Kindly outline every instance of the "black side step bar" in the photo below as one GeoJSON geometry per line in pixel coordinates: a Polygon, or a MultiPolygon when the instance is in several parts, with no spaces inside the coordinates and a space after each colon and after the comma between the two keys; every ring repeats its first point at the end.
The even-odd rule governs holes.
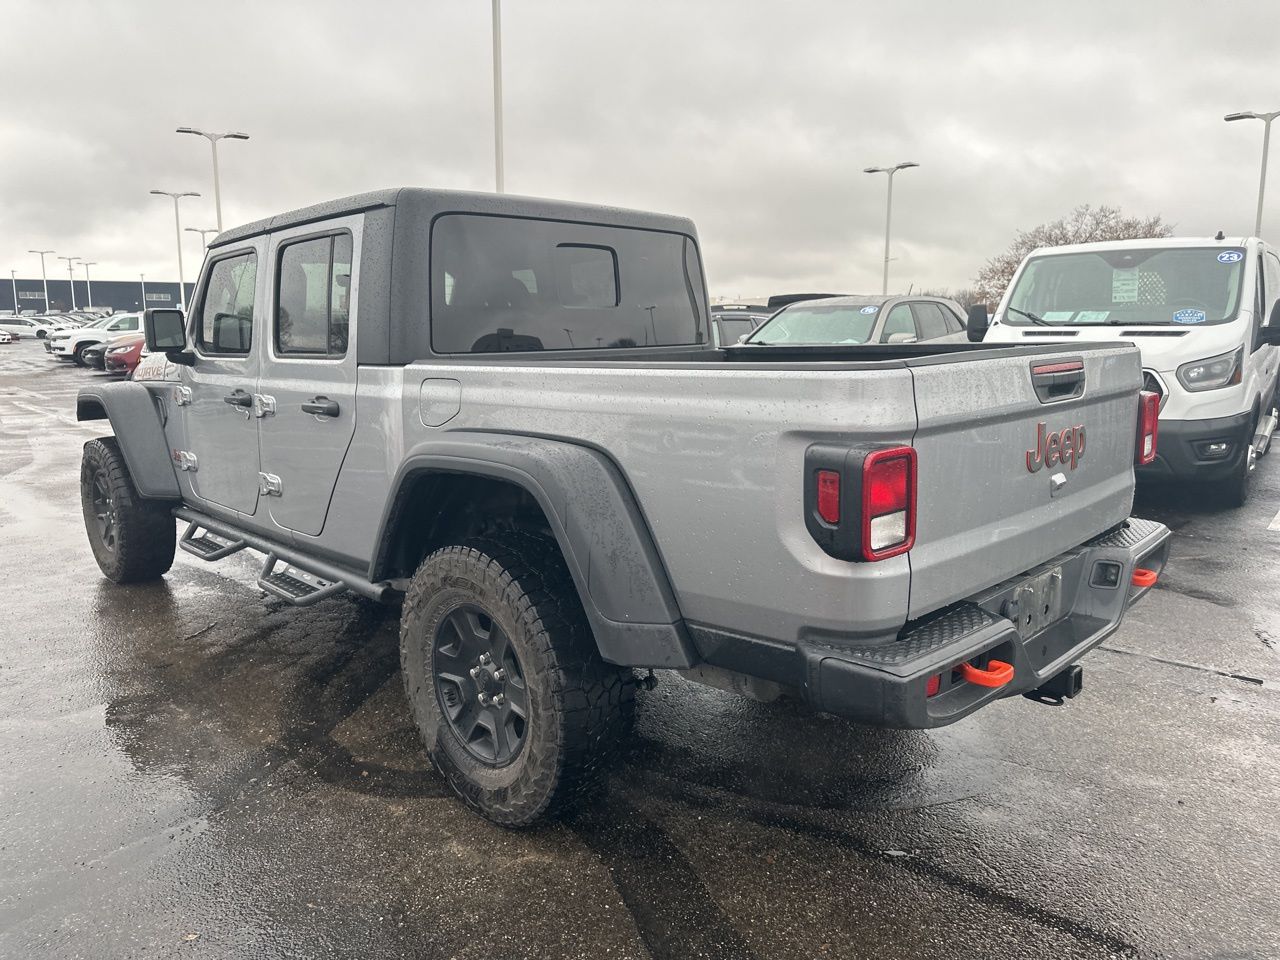
{"type": "Polygon", "coordinates": [[[212,534],[199,523],[192,521],[179,541],[179,547],[185,551],[207,561],[216,561],[245,548],[248,544],[242,539],[221,538],[216,534],[212,534]]]}
{"type": "Polygon", "coordinates": [[[346,591],[348,587],[344,581],[330,581],[301,569],[295,565],[287,564],[277,570],[281,560],[274,552],[267,554],[262,573],[257,582],[261,589],[294,606],[308,606],[346,591]]]}
{"type": "MultiPolygon", "coordinates": [[[[296,605],[295,601],[282,593],[289,586],[281,580],[275,581],[276,590],[263,584],[268,578],[287,576],[300,582],[307,582],[285,571],[277,571],[272,560],[281,562],[325,584],[326,588],[336,585],[340,588],[324,595],[329,597],[346,589],[377,601],[385,601],[393,591],[392,585],[386,581],[372,582],[360,574],[343,569],[253,533],[240,530],[185,506],[181,506],[174,509],[175,517],[196,525],[223,540],[242,543],[237,549],[249,548],[268,555],[268,560],[258,584],[265,590],[296,605]]],[[[314,584],[307,583],[307,595],[315,590],[314,584]]],[[[323,597],[316,597],[307,602],[312,604],[323,597]]]]}

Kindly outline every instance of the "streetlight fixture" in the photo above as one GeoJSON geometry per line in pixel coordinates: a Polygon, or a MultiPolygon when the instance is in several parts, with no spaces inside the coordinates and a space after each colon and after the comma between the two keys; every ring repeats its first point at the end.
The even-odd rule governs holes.
{"type": "Polygon", "coordinates": [[[188,191],[184,192],[173,192],[153,189],[149,192],[154,195],[166,196],[172,198],[174,210],[179,280],[179,296],[178,300],[180,309],[185,309],[185,285],[182,253],[179,202],[182,197],[200,197],[201,193],[188,191]]]}
{"type": "Polygon", "coordinates": [[[502,89],[501,43],[500,0],[492,0],[493,83],[494,101],[496,193],[500,194],[504,193],[503,104],[502,89]]]}
{"type": "Polygon", "coordinates": [[[220,231],[215,228],[206,229],[198,228],[192,228],[188,227],[183,229],[187,232],[195,232],[200,234],[202,243],[207,249],[208,243],[205,236],[208,234],[212,234],[217,235],[220,231]]]}
{"type": "Polygon", "coordinates": [[[49,311],[49,305],[47,281],[47,277],[45,269],[45,255],[56,253],[52,250],[30,250],[27,252],[36,254],[40,256],[41,264],[44,299],[44,312],[46,315],[49,311]]]}
{"type": "Polygon", "coordinates": [[[94,305],[93,300],[91,282],[89,271],[89,266],[97,265],[96,262],[81,262],[85,270],[88,301],[88,306],[92,307],[94,305]]]}
{"type": "Polygon", "coordinates": [[[178,127],[175,132],[183,134],[190,134],[202,136],[209,140],[212,152],[213,174],[217,231],[222,232],[222,218],[220,196],[220,186],[218,162],[217,143],[220,139],[249,140],[249,135],[240,132],[218,133],[207,132],[190,127],[178,127]]]}
{"type": "Polygon", "coordinates": [[[885,237],[885,248],[882,285],[882,294],[887,294],[889,265],[893,186],[893,175],[900,170],[919,166],[918,162],[904,162],[891,167],[865,167],[863,172],[869,174],[884,173],[888,175],[887,205],[885,237]]]}
{"type": "Polygon", "coordinates": [[[78,309],[75,295],[74,284],[73,264],[80,259],[77,257],[58,256],[58,258],[67,261],[69,279],[71,288],[72,310],[78,309]]]}
{"type": "Polygon", "coordinates": [[[1249,112],[1238,112],[1225,115],[1224,120],[1228,122],[1247,119],[1256,119],[1264,121],[1264,130],[1260,178],[1254,236],[1260,236],[1263,210],[1263,206],[1267,168],[1270,130],[1272,121],[1280,115],[1280,110],[1267,113],[1249,112]]]}

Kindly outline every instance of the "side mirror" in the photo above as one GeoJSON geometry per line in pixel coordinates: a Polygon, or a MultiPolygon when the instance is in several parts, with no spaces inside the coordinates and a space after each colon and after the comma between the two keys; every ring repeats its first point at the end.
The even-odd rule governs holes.
{"type": "Polygon", "coordinates": [[[1267,324],[1259,328],[1257,337],[1259,346],[1264,345],[1280,346],[1280,300],[1278,300],[1272,310],[1267,324]]]}
{"type": "Polygon", "coordinates": [[[915,343],[919,339],[915,335],[904,332],[892,333],[887,340],[887,344],[896,344],[915,343]]]}
{"type": "Polygon", "coordinates": [[[186,350],[185,319],[183,311],[170,308],[152,308],[144,311],[143,320],[145,342],[148,350],[154,353],[164,353],[171,362],[190,366],[194,359],[193,355],[186,350]]]}
{"type": "Polygon", "coordinates": [[[1280,346],[1280,299],[1278,299],[1272,309],[1266,325],[1259,329],[1259,344],[1280,346]]]}
{"type": "Polygon", "coordinates": [[[986,304],[975,304],[969,308],[966,323],[968,338],[970,342],[981,342],[984,338],[989,326],[988,312],[986,304]]]}

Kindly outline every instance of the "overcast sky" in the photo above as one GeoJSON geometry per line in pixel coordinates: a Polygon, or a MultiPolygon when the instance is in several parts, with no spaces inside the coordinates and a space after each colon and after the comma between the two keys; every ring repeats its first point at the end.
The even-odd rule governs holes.
{"type": "MultiPolygon", "coordinates": [[[[913,159],[922,166],[896,176],[892,287],[960,287],[1019,230],[1061,215],[1078,203],[1111,203],[1132,214],[1161,214],[1183,234],[1252,232],[1263,125],[1222,122],[1227,111],[1280,109],[1280,5],[1275,0],[1033,3],[710,0],[503,0],[507,191],[690,215],[699,226],[712,295],[764,294],[788,290],[878,291],[882,255],[885,179],[861,168],[913,159]]],[[[490,0],[243,2],[0,2],[0,268],[38,277],[37,247],[98,261],[94,277],[176,279],[171,202],[148,189],[199,190],[205,197],[184,203],[184,226],[214,226],[209,150],[205,140],[173,133],[177,125],[248,132],[253,139],[220,148],[225,227],[328,198],[396,184],[489,190],[493,183],[490,0]]],[[[189,281],[201,256],[198,236],[184,234],[189,281]]],[[[1267,218],[1280,235],[1280,161],[1267,218]]]]}

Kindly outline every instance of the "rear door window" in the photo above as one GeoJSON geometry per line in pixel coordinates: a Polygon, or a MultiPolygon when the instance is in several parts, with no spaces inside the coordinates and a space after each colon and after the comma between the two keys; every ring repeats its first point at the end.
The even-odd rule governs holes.
{"type": "Polygon", "coordinates": [[[230,355],[247,355],[251,347],[254,318],[254,301],[256,285],[256,253],[249,251],[216,261],[211,267],[200,308],[197,330],[198,342],[202,351],[209,354],[230,355]]]}
{"type": "Polygon", "coordinates": [[[434,351],[447,354],[682,345],[707,342],[708,331],[701,268],[692,239],[676,233],[557,221],[453,214],[440,217],[433,227],[431,250],[431,338],[434,351]]]}
{"type": "Polygon", "coordinates": [[[275,329],[275,344],[278,354],[340,357],[346,354],[349,335],[349,301],[352,253],[351,234],[341,233],[297,241],[281,246],[278,263],[275,329]]]}

